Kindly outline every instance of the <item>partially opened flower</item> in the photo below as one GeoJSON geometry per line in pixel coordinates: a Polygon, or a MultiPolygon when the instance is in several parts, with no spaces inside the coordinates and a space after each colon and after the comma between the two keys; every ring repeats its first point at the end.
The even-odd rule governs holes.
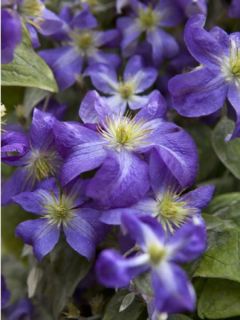
{"type": "Polygon", "coordinates": [[[62,190],[56,185],[53,179],[44,181],[39,188],[32,192],[23,192],[13,198],[16,203],[22,206],[24,210],[36,214],[39,218],[22,222],[17,226],[16,235],[21,237],[27,244],[32,245],[35,256],[40,260],[52,250],[58,242],[62,229],[65,235],[66,240],[71,247],[80,254],[84,256],[88,259],[92,258],[94,254],[100,224],[98,220],[99,214],[96,210],[83,206],[84,201],[86,201],[85,192],[85,183],[82,181],[77,181],[73,184],[62,190]]]}
{"type": "Polygon", "coordinates": [[[40,55],[52,69],[58,83],[60,89],[63,90],[67,88],[76,82],[77,78],[81,73],[85,65],[95,63],[110,63],[116,66],[119,64],[119,58],[116,54],[104,52],[101,48],[107,44],[110,44],[118,38],[118,31],[113,29],[112,30],[102,31],[97,30],[98,23],[95,17],[90,12],[88,7],[86,7],[73,17],[67,12],[67,8],[64,8],[61,14],[65,20],[65,26],[56,36],[63,42],[61,46],[53,49],[47,49],[39,52],[40,55]]]}
{"type": "Polygon", "coordinates": [[[121,46],[123,53],[127,56],[131,55],[136,48],[142,34],[145,35],[146,41],[150,46],[152,59],[157,66],[165,57],[170,58],[177,54],[178,50],[178,45],[174,37],[168,33],[164,31],[164,27],[172,27],[177,25],[182,20],[182,16],[174,1],[156,1],[158,2],[150,1],[147,5],[139,1],[129,1],[133,12],[128,16],[118,18],[117,24],[123,35],[121,46]]]}
{"type": "Polygon", "coordinates": [[[106,97],[106,102],[114,113],[123,115],[128,107],[133,110],[142,108],[146,104],[148,99],[147,95],[142,95],[145,91],[153,85],[157,77],[157,71],[153,68],[144,66],[141,56],[133,56],[128,62],[123,73],[123,77],[118,77],[116,72],[112,65],[108,64],[98,64],[90,66],[85,72],[85,74],[90,76],[93,84],[100,91],[109,96],[110,97],[106,97]]]}
{"type": "Polygon", "coordinates": [[[240,123],[240,34],[239,32],[228,35],[225,31],[217,27],[215,27],[208,32],[203,28],[205,21],[205,16],[201,15],[196,15],[190,19],[186,26],[185,33],[185,42],[190,52],[193,56],[201,65],[188,73],[186,73],[176,76],[169,81],[169,87],[173,100],[173,106],[181,115],[189,117],[196,117],[209,115],[222,108],[226,99],[230,102],[236,113],[236,127],[232,137],[235,137],[239,129],[240,123]]]}
{"type": "Polygon", "coordinates": [[[143,108],[133,117],[117,115],[112,114],[108,107],[95,92],[89,92],[86,98],[90,103],[86,103],[80,107],[80,116],[85,123],[97,123],[97,129],[75,124],[57,122],[54,130],[59,150],[65,153],[66,159],[62,168],[62,181],[65,185],[82,173],[98,169],[88,186],[87,194],[106,207],[118,207],[132,204],[142,198],[149,189],[149,168],[145,157],[152,149],[156,150],[158,157],[165,163],[167,168],[183,187],[192,182],[195,178],[197,166],[197,159],[196,148],[190,136],[178,126],[165,120],[166,104],[160,92],[154,91],[151,96],[147,105],[143,108]]]}
{"type": "Polygon", "coordinates": [[[194,290],[185,273],[178,264],[185,263],[193,260],[203,253],[206,247],[206,233],[204,225],[201,219],[196,217],[189,223],[180,228],[173,236],[166,237],[164,231],[159,223],[154,218],[148,217],[143,217],[138,220],[135,216],[127,215],[122,215],[122,221],[123,227],[131,236],[134,239],[139,250],[136,254],[129,257],[123,257],[117,251],[109,249],[102,252],[97,262],[96,269],[99,281],[106,286],[116,288],[128,286],[130,281],[140,274],[147,271],[151,272],[151,280],[154,293],[154,304],[159,312],[174,313],[184,311],[192,311],[195,306],[195,295],[194,290]]]}
{"type": "Polygon", "coordinates": [[[9,179],[4,182],[2,196],[2,203],[7,205],[11,200],[12,196],[27,190],[33,190],[36,186],[38,182],[47,178],[58,175],[57,174],[61,164],[61,157],[55,147],[55,141],[53,133],[53,126],[56,120],[54,116],[48,113],[35,109],[34,109],[32,122],[28,135],[18,131],[9,131],[4,134],[3,137],[4,144],[2,149],[3,155],[2,160],[9,165],[19,167],[12,175],[9,179]]]}

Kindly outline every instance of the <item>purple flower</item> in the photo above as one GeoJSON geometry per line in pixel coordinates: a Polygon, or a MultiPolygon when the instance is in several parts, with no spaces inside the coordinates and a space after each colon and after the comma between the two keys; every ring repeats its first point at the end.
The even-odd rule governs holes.
{"type": "Polygon", "coordinates": [[[240,4],[238,0],[232,0],[231,5],[230,5],[228,13],[231,18],[240,18],[240,4]]]}
{"type": "Polygon", "coordinates": [[[110,65],[99,64],[90,66],[85,72],[85,74],[90,76],[93,84],[100,91],[110,96],[106,98],[106,102],[112,110],[113,113],[123,115],[128,105],[130,109],[134,110],[142,108],[146,103],[149,98],[145,95],[140,95],[150,87],[152,86],[157,77],[157,72],[154,68],[144,67],[142,59],[140,56],[133,56],[128,62],[123,73],[123,78],[117,76],[115,69],[110,65]]]}
{"type": "Polygon", "coordinates": [[[3,7],[1,14],[2,31],[2,45],[1,49],[2,55],[2,63],[6,64],[11,62],[13,60],[15,48],[21,43],[22,37],[22,22],[25,22],[31,37],[33,46],[38,48],[39,42],[37,32],[38,32],[45,36],[48,36],[58,31],[62,28],[63,22],[52,12],[45,7],[44,3],[40,0],[28,1],[30,0],[14,0],[12,1],[7,1],[1,5],[8,8],[4,9],[3,7]]]}
{"type": "Polygon", "coordinates": [[[61,158],[56,149],[53,132],[53,126],[56,120],[51,114],[34,109],[32,123],[28,135],[25,135],[21,132],[8,132],[2,137],[6,139],[3,147],[4,155],[3,161],[6,163],[13,166],[19,167],[3,185],[2,199],[2,203],[6,204],[10,202],[13,195],[15,195],[23,191],[29,190],[33,190],[36,186],[38,182],[49,177],[57,175],[61,162],[61,158]]]}
{"type": "Polygon", "coordinates": [[[82,181],[77,181],[73,184],[61,190],[57,187],[53,179],[49,179],[41,184],[40,188],[32,192],[24,192],[13,197],[13,200],[20,205],[27,211],[33,213],[41,217],[34,220],[25,221],[19,224],[16,229],[16,235],[21,237],[25,243],[32,245],[35,256],[40,260],[52,250],[59,240],[61,230],[63,230],[67,242],[75,251],[89,259],[93,258],[100,223],[98,221],[99,212],[93,209],[83,206],[86,200],[85,193],[85,183],[82,181]]]}
{"type": "Polygon", "coordinates": [[[122,17],[118,19],[117,24],[123,35],[123,39],[121,46],[123,53],[127,56],[131,55],[136,48],[140,37],[142,34],[146,36],[146,42],[150,45],[151,49],[152,59],[157,66],[165,57],[169,58],[174,56],[178,51],[178,45],[173,36],[163,30],[164,27],[172,27],[176,25],[181,21],[182,17],[176,5],[170,1],[159,1],[155,4],[149,4],[147,5],[135,0],[130,2],[133,12],[130,16],[122,17]]]}
{"type": "Polygon", "coordinates": [[[12,10],[8,9],[2,9],[1,12],[1,31],[2,29],[1,36],[1,63],[3,64],[7,64],[11,62],[14,58],[14,52],[16,47],[20,44],[22,35],[21,34],[21,22],[19,17],[17,13],[12,10]]]}
{"type": "Polygon", "coordinates": [[[210,115],[223,107],[226,97],[236,111],[236,128],[233,137],[236,135],[237,129],[240,125],[240,33],[234,33],[230,35],[226,34],[222,29],[215,27],[208,32],[202,28],[206,18],[202,15],[196,15],[189,20],[186,26],[185,33],[185,42],[191,54],[201,65],[190,72],[175,76],[169,82],[169,89],[172,95],[173,101],[173,106],[181,115],[189,117],[194,117],[210,115]]]}
{"type": "Polygon", "coordinates": [[[117,208],[104,211],[101,216],[101,221],[107,224],[113,225],[121,223],[121,218],[122,214],[125,214],[139,216],[143,216],[150,215],[156,218],[160,223],[165,232],[173,233],[177,229],[190,220],[195,216],[201,215],[201,210],[208,205],[213,195],[214,187],[210,185],[201,186],[192,191],[185,193],[183,191],[179,186],[177,182],[167,169],[165,164],[159,160],[157,153],[153,152],[150,158],[150,175],[152,191],[142,199],[128,208],[117,208]]]}
{"type": "Polygon", "coordinates": [[[100,48],[106,44],[111,45],[113,41],[117,41],[118,34],[117,30],[97,31],[96,28],[98,26],[97,21],[87,7],[73,17],[72,18],[65,7],[61,13],[65,20],[65,25],[61,33],[56,34],[59,40],[63,40],[64,44],[60,47],[44,50],[39,52],[40,56],[46,61],[48,65],[52,68],[60,89],[63,90],[74,84],[78,76],[81,74],[84,64],[103,63],[110,63],[116,66],[119,64],[119,58],[116,54],[103,52],[100,48]]]}
{"type": "Polygon", "coordinates": [[[145,195],[149,188],[149,170],[146,158],[150,151],[155,150],[158,158],[166,164],[166,168],[183,187],[189,185],[195,178],[197,166],[197,159],[196,148],[190,136],[179,127],[174,124],[164,120],[166,109],[165,101],[159,92],[155,91],[151,94],[148,104],[143,108],[132,118],[126,116],[112,115],[107,105],[103,103],[98,94],[94,92],[89,92],[80,110],[80,116],[85,123],[97,123],[97,131],[93,125],[87,127],[79,124],[63,123],[58,122],[54,129],[58,146],[66,156],[61,177],[63,184],[67,184],[82,173],[98,169],[88,186],[87,194],[105,207],[118,207],[130,205],[137,201],[145,195]]]}
{"type": "Polygon", "coordinates": [[[186,273],[177,265],[180,263],[185,263],[193,260],[203,253],[206,247],[206,233],[204,225],[201,219],[195,216],[189,223],[185,224],[172,236],[166,237],[164,232],[160,224],[154,219],[148,216],[138,219],[134,216],[128,215],[122,215],[122,221],[123,227],[131,236],[136,242],[137,248],[141,249],[134,255],[128,258],[121,256],[116,250],[106,250],[102,252],[97,262],[96,269],[98,278],[101,283],[108,287],[124,287],[128,285],[131,280],[143,272],[150,271],[151,275],[152,286],[154,293],[154,303],[157,310],[161,312],[174,313],[184,311],[192,311],[195,306],[195,295],[194,290],[187,278],[186,273]]]}

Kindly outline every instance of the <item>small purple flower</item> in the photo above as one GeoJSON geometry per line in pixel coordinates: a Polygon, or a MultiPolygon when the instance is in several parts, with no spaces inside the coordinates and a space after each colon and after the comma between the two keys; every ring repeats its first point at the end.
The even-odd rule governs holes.
{"type": "Polygon", "coordinates": [[[77,181],[73,184],[61,190],[56,185],[53,179],[49,179],[41,184],[40,188],[32,192],[24,192],[13,197],[14,202],[18,203],[25,210],[41,217],[34,220],[25,221],[19,224],[16,229],[16,235],[21,237],[25,243],[32,245],[35,256],[40,260],[52,250],[59,240],[61,230],[63,230],[67,242],[75,251],[89,259],[93,258],[96,242],[98,238],[98,231],[100,224],[98,221],[99,211],[83,206],[86,200],[85,193],[85,182],[81,181],[77,181]]]}
{"type": "Polygon", "coordinates": [[[173,101],[173,106],[181,115],[189,117],[195,117],[204,116],[212,114],[221,108],[227,98],[233,107],[236,113],[236,128],[231,137],[235,137],[240,123],[240,33],[234,33],[230,35],[226,34],[225,31],[217,27],[215,27],[208,32],[202,28],[206,18],[202,15],[196,15],[189,20],[186,26],[185,33],[185,42],[191,54],[201,65],[190,72],[175,76],[169,82],[169,89],[172,95],[173,101]]]}
{"type": "Polygon", "coordinates": [[[3,64],[7,64],[11,62],[14,58],[14,53],[15,49],[21,42],[22,35],[21,32],[21,21],[17,13],[10,9],[2,9],[1,12],[1,31],[2,29],[1,36],[1,63],[3,64]]]}
{"type": "Polygon", "coordinates": [[[32,123],[28,135],[24,135],[22,132],[8,132],[2,136],[5,138],[5,144],[3,147],[3,156],[2,160],[8,165],[19,167],[3,185],[2,199],[2,203],[6,204],[10,202],[13,195],[15,195],[23,191],[34,189],[39,181],[43,180],[49,177],[57,175],[59,169],[61,164],[61,158],[55,147],[55,142],[53,132],[53,126],[56,120],[51,114],[34,109],[32,123]]]}
{"type": "Polygon", "coordinates": [[[157,66],[165,57],[170,58],[177,54],[178,50],[178,45],[173,36],[163,30],[164,27],[172,27],[177,25],[182,20],[182,16],[177,7],[172,1],[157,1],[155,5],[150,3],[147,5],[136,0],[129,2],[133,10],[132,14],[129,16],[122,17],[117,20],[117,24],[123,35],[121,46],[123,53],[127,56],[131,55],[136,48],[140,37],[142,34],[146,36],[146,41],[149,45],[150,43],[152,59],[157,66]]]}
{"type": "Polygon", "coordinates": [[[196,299],[193,287],[187,278],[186,273],[177,265],[188,262],[193,260],[203,253],[206,247],[206,232],[204,224],[200,218],[196,216],[189,223],[184,224],[182,228],[178,229],[174,235],[166,237],[161,225],[153,218],[148,216],[138,219],[134,216],[128,215],[122,215],[122,226],[131,236],[136,242],[137,247],[140,251],[128,258],[121,256],[117,251],[109,249],[102,252],[97,262],[96,269],[99,281],[107,287],[124,287],[128,285],[131,280],[143,272],[150,271],[151,275],[152,286],[154,293],[154,303],[157,310],[161,312],[172,313],[187,311],[193,311],[196,299]]]}
{"type": "Polygon", "coordinates": [[[102,52],[101,47],[107,44],[111,45],[113,41],[117,41],[118,35],[118,31],[114,30],[100,31],[96,30],[98,24],[96,19],[90,12],[88,7],[87,7],[73,17],[68,13],[68,9],[64,8],[60,16],[63,16],[65,20],[65,25],[61,33],[55,35],[59,40],[63,40],[64,42],[62,46],[57,48],[44,50],[39,52],[40,56],[46,61],[48,65],[52,68],[60,89],[63,90],[74,84],[78,76],[80,75],[85,64],[90,65],[94,63],[110,63],[116,66],[119,64],[119,57],[113,53],[102,52]]]}
{"type": "Polygon", "coordinates": [[[240,18],[240,4],[238,0],[232,0],[231,5],[230,5],[228,13],[231,18],[240,18]]]}
{"type": "Polygon", "coordinates": [[[61,177],[63,184],[67,184],[82,173],[98,169],[88,186],[87,194],[105,207],[115,207],[131,205],[145,195],[149,188],[149,170],[147,160],[147,156],[151,150],[155,150],[158,158],[166,164],[166,170],[170,171],[181,186],[188,186],[195,178],[197,166],[197,159],[196,148],[190,136],[179,127],[165,120],[166,105],[165,101],[159,92],[155,91],[151,94],[148,104],[143,108],[132,118],[126,116],[112,115],[108,107],[95,91],[89,92],[80,110],[80,116],[83,122],[93,125],[84,126],[79,124],[63,123],[57,122],[54,130],[59,148],[65,154],[66,159],[63,165],[61,177]]]}
{"type": "Polygon", "coordinates": [[[118,78],[115,69],[110,65],[98,64],[90,66],[85,72],[85,74],[90,76],[93,84],[100,91],[110,96],[106,98],[106,102],[113,113],[123,115],[128,105],[130,109],[134,110],[142,108],[147,102],[148,98],[146,95],[142,95],[142,93],[152,86],[157,77],[157,72],[154,68],[144,67],[142,59],[140,56],[133,56],[128,62],[123,73],[123,77],[118,78]]]}

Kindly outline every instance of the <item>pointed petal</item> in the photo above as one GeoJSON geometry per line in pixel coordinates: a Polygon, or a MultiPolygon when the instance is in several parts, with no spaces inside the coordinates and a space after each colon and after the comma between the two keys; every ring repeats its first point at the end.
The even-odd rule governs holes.
{"type": "Polygon", "coordinates": [[[219,59],[222,55],[226,49],[225,42],[221,43],[214,35],[207,31],[203,28],[205,23],[206,17],[201,14],[197,14],[190,18],[186,25],[184,35],[184,39],[188,49],[194,58],[201,64],[206,65],[212,68],[218,68],[219,59]]]}
{"type": "Polygon", "coordinates": [[[71,247],[80,254],[84,256],[89,260],[92,259],[95,251],[97,236],[98,229],[100,225],[99,221],[99,214],[96,210],[84,208],[82,208],[74,218],[64,227],[64,231],[66,238],[66,240],[71,247]]]}
{"type": "Polygon", "coordinates": [[[205,116],[213,113],[222,107],[225,101],[227,93],[227,86],[224,82],[222,77],[217,73],[205,68],[199,68],[201,69],[196,69],[191,72],[176,76],[170,79],[168,86],[171,94],[173,98],[173,106],[177,111],[181,115],[189,117],[194,117],[205,116]]]}
{"type": "Polygon", "coordinates": [[[192,208],[197,208],[201,210],[202,209],[208,205],[211,200],[212,199],[215,188],[213,185],[204,185],[206,186],[201,186],[196,189],[185,194],[181,197],[181,201],[186,201],[188,206],[192,208]]]}
{"type": "Polygon", "coordinates": [[[38,52],[39,54],[46,62],[49,65],[53,72],[57,81],[58,85],[61,90],[64,90],[74,84],[77,78],[80,74],[82,69],[82,58],[75,48],[68,46],[57,48],[49,49],[38,52]]]}
{"type": "Polygon", "coordinates": [[[48,219],[37,219],[35,220],[29,220],[21,223],[17,226],[16,231],[16,235],[22,238],[24,242],[33,246],[33,250],[36,257],[39,261],[52,250],[58,241],[60,233],[59,229],[55,225],[49,224],[48,219]]]}
{"type": "Polygon", "coordinates": [[[125,259],[115,250],[104,250],[100,255],[97,262],[96,267],[96,271],[99,282],[108,287],[113,288],[124,287],[129,284],[130,280],[142,272],[146,270],[146,266],[140,261],[142,256],[125,259]]]}
{"type": "Polygon", "coordinates": [[[106,94],[114,94],[118,88],[118,84],[116,71],[111,67],[109,65],[101,64],[94,64],[96,65],[92,65],[86,69],[84,74],[85,74],[91,77],[91,80],[94,86],[100,91],[106,94]]]}
{"type": "Polygon", "coordinates": [[[159,269],[154,271],[152,275],[152,283],[155,295],[155,304],[157,309],[162,312],[170,313],[174,313],[188,311],[193,311],[195,307],[195,303],[196,299],[193,287],[187,277],[186,273],[175,264],[170,264],[164,263],[159,269]]]}

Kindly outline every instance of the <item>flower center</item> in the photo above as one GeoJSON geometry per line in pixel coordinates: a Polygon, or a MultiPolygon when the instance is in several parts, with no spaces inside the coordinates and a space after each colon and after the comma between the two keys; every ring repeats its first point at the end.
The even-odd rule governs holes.
{"type": "Polygon", "coordinates": [[[167,253],[164,247],[161,247],[154,244],[151,244],[148,248],[148,253],[151,261],[154,265],[158,264],[166,257],[166,253],[167,253]]]}
{"type": "Polygon", "coordinates": [[[31,176],[35,178],[39,181],[51,176],[54,176],[56,172],[57,167],[57,155],[55,152],[51,152],[45,153],[47,152],[41,152],[37,150],[33,150],[27,167],[31,176]]]}
{"type": "Polygon", "coordinates": [[[139,22],[142,29],[146,30],[150,30],[157,26],[158,19],[157,14],[152,10],[153,9],[149,7],[146,9],[140,9],[138,15],[139,13],[139,22]]]}
{"type": "Polygon", "coordinates": [[[158,202],[157,207],[157,216],[159,219],[165,231],[169,231],[173,234],[175,227],[180,227],[181,225],[192,212],[193,209],[189,208],[186,207],[186,202],[184,201],[180,201],[177,195],[175,195],[169,192],[166,192],[163,196],[158,202]]]}
{"type": "Polygon", "coordinates": [[[109,143],[115,149],[119,150],[123,148],[129,150],[133,150],[139,146],[145,143],[147,137],[150,131],[151,130],[144,127],[144,122],[138,122],[133,119],[126,117],[117,117],[115,118],[107,118],[104,129],[99,129],[102,135],[109,143]]]}
{"type": "Polygon", "coordinates": [[[237,42],[231,39],[230,56],[224,56],[222,60],[221,61],[221,69],[224,76],[226,80],[230,82],[234,82],[240,86],[240,47],[239,49],[237,42]]]}
{"type": "Polygon", "coordinates": [[[128,100],[133,94],[134,92],[134,88],[133,84],[128,82],[124,83],[122,83],[124,82],[120,83],[119,88],[118,90],[121,96],[124,100],[128,100]]]}
{"type": "Polygon", "coordinates": [[[46,218],[48,218],[50,223],[55,224],[58,226],[62,225],[67,225],[70,220],[74,217],[74,212],[72,208],[72,204],[69,198],[63,194],[62,194],[58,200],[53,194],[51,201],[45,205],[45,208],[47,212],[46,218]]]}
{"type": "Polygon", "coordinates": [[[78,46],[78,48],[85,52],[92,48],[94,45],[93,35],[89,32],[85,31],[87,32],[78,33],[74,33],[72,36],[76,45],[78,46]]]}
{"type": "Polygon", "coordinates": [[[234,76],[235,77],[240,77],[240,47],[237,51],[236,57],[234,58],[230,58],[230,65],[232,73],[234,76]]]}
{"type": "Polygon", "coordinates": [[[43,2],[42,4],[41,1],[37,0],[24,0],[21,6],[20,10],[23,15],[29,17],[40,17],[42,14],[42,12],[44,8],[43,2]]]}

